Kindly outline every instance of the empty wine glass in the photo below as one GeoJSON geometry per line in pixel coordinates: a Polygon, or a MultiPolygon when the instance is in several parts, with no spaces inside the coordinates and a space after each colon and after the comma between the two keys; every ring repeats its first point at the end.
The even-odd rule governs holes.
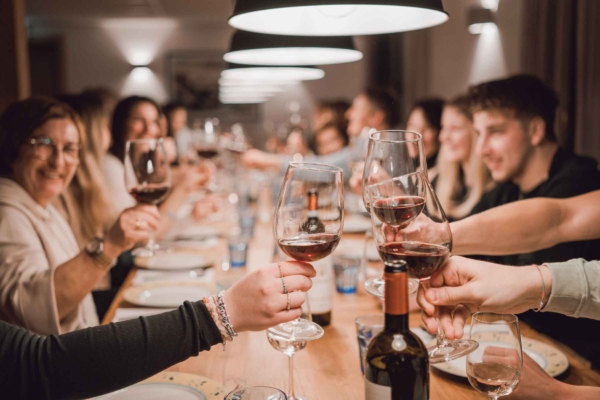
{"type": "Polygon", "coordinates": [[[238,388],[234,390],[227,395],[224,400],[286,400],[288,399],[284,392],[278,389],[270,387],[262,386],[255,386],[251,387],[244,387],[238,388]]]}
{"type": "MultiPolygon", "coordinates": [[[[406,264],[409,277],[417,279],[424,285],[429,285],[429,279],[445,262],[449,258],[452,247],[452,234],[446,217],[424,172],[419,171],[384,181],[368,187],[368,194],[370,203],[374,237],[380,256],[384,262],[401,262],[406,264]]],[[[477,348],[477,342],[469,340],[447,341],[438,320],[437,344],[428,349],[430,363],[446,362],[465,355],[477,348]]]]}
{"type": "Polygon", "coordinates": [[[366,188],[371,185],[418,171],[427,173],[427,166],[422,137],[420,133],[398,130],[390,130],[388,131],[380,131],[371,133],[369,137],[368,150],[363,169],[362,184],[363,201],[366,209],[370,213],[370,202],[366,188]]]}
{"type": "MultiPolygon", "coordinates": [[[[267,329],[267,337],[272,347],[277,350],[287,355],[289,359],[289,383],[288,400],[303,400],[303,398],[296,396],[294,392],[293,371],[293,357],[295,353],[305,348],[307,343],[307,340],[292,340],[286,335],[281,335],[279,330],[273,328],[267,329]]],[[[306,300],[302,306],[302,312],[301,316],[302,320],[312,323],[312,315],[310,309],[308,298],[308,294],[306,294],[306,300]]]]}
{"type": "MultiPolygon", "coordinates": [[[[340,241],[343,224],[343,187],[342,170],[336,167],[313,163],[290,163],[286,172],[275,211],[274,220],[274,235],[278,245],[283,252],[295,260],[307,262],[316,261],[326,257],[334,251],[340,241]]],[[[319,325],[306,320],[298,319],[291,322],[281,324],[271,329],[282,337],[292,340],[312,340],[320,338],[323,334],[323,330],[319,325]]]]}
{"type": "Polygon", "coordinates": [[[478,392],[488,395],[491,400],[497,400],[499,397],[509,395],[518,385],[522,376],[523,362],[520,331],[518,319],[515,315],[479,312],[472,315],[470,338],[479,342],[479,348],[468,355],[466,369],[469,382],[478,392]]]}
{"type": "MultiPolygon", "coordinates": [[[[126,187],[129,192],[139,203],[156,205],[163,201],[168,195],[171,187],[171,178],[170,165],[166,151],[164,147],[162,139],[139,139],[126,142],[125,158],[124,162],[126,187]]],[[[148,242],[145,248],[135,249],[133,255],[152,256],[159,248],[154,239],[154,232],[150,229],[148,242]]]]}

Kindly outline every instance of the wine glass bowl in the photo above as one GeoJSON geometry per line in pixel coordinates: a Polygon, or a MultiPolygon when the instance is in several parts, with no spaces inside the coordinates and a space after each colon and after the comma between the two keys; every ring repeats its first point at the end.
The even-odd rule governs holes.
{"type": "Polygon", "coordinates": [[[478,392],[488,395],[491,400],[496,400],[500,397],[508,395],[513,392],[521,379],[523,367],[523,361],[520,331],[518,319],[515,315],[477,312],[473,315],[471,323],[470,338],[479,342],[479,348],[468,355],[466,370],[469,382],[478,392]]]}
{"type": "MultiPolygon", "coordinates": [[[[156,205],[162,202],[169,194],[171,187],[171,176],[170,165],[167,154],[162,139],[139,139],[126,142],[126,147],[124,163],[125,175],[125,183],[128,191],[139,203],[156,205]]],[[[135,255],[152,256],[158,250],[158,246],[154,241],[154,232],[150,230],[150,236],[147,247],[133,251],[135,255]]]]}
{"type": "Polygon", "coordinates": [[[362,187],[363,201],[366,209],[370,213],[370,200],[366,189],[371,185],[397,177],[420,171],[426,173],[427,169],[426,159],[424,151],[424,147],[421,134],[415,132],[396,130],[391,130],[387,131],[380,131],[371,133],[369,137],[368,151],[363,168],[362,183],[362,187]]]}

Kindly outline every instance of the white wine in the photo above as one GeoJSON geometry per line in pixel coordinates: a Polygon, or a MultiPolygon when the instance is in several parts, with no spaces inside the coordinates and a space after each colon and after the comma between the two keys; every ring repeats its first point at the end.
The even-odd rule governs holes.
{"type": "Polygon", "coordinates": [[[267,337],[271,346],[275,349],[288,355],[291,355],[305,348],[307,343],[306,341],[290,341],[284,340],[280,337],[268,331],[267,332],[267,337]]]}
{"type": "Polygon", "coordinates": [[[385,285],[385,321],[384,330],[377,335],[371,342],[367,352],[365,370],[365,400],[429,400],[429,361],[426,347],[418,337],[410,331],[408,321],[408,279],[406,263],[392,261],[386,262],[384,275],[385,285]]]}
{"type": "Polygon", "coordinates": [[[467,361],[467,373],[468,379],[472,386],[479,392],[492,396],[505,396],[513,392],[520,380],[520,372],[516,369],[507,365],[490,362],[472,363],[467,361]]]}

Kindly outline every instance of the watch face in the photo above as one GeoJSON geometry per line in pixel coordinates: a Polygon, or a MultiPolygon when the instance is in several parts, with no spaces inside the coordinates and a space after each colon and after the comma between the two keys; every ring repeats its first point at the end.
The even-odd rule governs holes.
{"type": "Polygon", "coordinates": [[[103,243],[101,239],[95,238],[88,244],[87,248],[88,252],[94,254],[98,254],[102,252],[103,250],[103,243]]]}

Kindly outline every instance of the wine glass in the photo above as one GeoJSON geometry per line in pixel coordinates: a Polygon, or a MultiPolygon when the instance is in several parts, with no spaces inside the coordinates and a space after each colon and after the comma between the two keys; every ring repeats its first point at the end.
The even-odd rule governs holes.
{"type": "Polygon", "coordinates": [[[234,390],[227,395],[224,400],[286,400],[288,399],[284,392],[278,389],[270,387],[262,386],[255,386],[251,387],[244,387],[238,388],[234,390]]]}
{"type": "MultiPolygon", "coordinates": [[[[295,260],[307,262],[316,261],[326,257],[334,251],[340,241],[343,224],[343,189],[342,170],[336,167],[313,163],[290,163],[286,172],[275,211],[274,220],[274,236],[280,249],[286,254],[295,260]]],[[[312,340],[320,338],[323,334],[323,330],[319,325],[303,319],[298,319],[271,328],[282,337],[292,340],[312,340]]]]}
{"type": "MultiPolygon", "coordinates": [[[[384,262],[401,262],[406,264],[409,277],[419,280],[422,285],[428,285],[430,276],[438,270],[449,257],[452,247],[452,234],[446,217],[424,172],[418,171],[369,186],[367,190],[370,202],[374,237],[380,256],[384,262]]],[[[438,320],[437,344],[428,349],[429,358],[431,363],[447,362],[465,355],[477,348],[477,342],[470,340],[447,341],[438,320]]]]}
{"type": "MultiPolygon", "coordinates": [[[[124,164],[125,168],[125,181],[128,192],[140,203],[147,204],[156,205],[163,201],[169,194],[171,186],[171,172],[167,154],[162,139],[139,139],[126,142],[126,148],[124,164]]],[[[160,247],[155,243],[154,232],[149,229],[149,239],[145,248],[136,249],[132,254],[143,256],[153,256],[160,247]]]]}
{"type": "MultiPolygon", "coordinates": [[[[267,337],[269,342],[273,348],[287,355],[289,359],[289,383],[288,400],[302,400],[304,398],[296,396],[294,392],[293,371],[293,357],[295,353],[305,348],[307,343],[307,340],[290,339],[287,335],[281,335],[279,331],[273,328],[267,329],[267,337]]],[[[312,315],[310,309],[308,298],[308,294],[306,294],[306,300],[303,304],[301,318],[305,321],[312,323],[312,315]]]]}
{"type": "Polygon", "coordinates": [[[194,141],[196,152],[201,161],[215,158],[219,153],[219,142],[218,121],[219,120],[210,118],[205,120],[204,130],[197,133],[194,141]]]}
{"type": "Polygon", "coordinates": [[[366,209],[370,214],[370,202],[366,188],[373,184],[418,171],[427,173],[427,167],[422,136],[420,133],[398,130],[391,130],[387,131],[379,131],[369,134],[368,152],[364,163],[362,179],[362,187],[363,201],[366,209]]]}
{"type": "Polygon", "coordinates": [[[469,382],[478,392],[488,395],[491,400],[496,400],[500,397],[508,395],[516,388],[522,376],[523,362],[520,331],[518,319],[515,315],[479,312],[472,315],[470,338],[479,342],[479,348],[468,355],[466,369],[469,382]]]}

